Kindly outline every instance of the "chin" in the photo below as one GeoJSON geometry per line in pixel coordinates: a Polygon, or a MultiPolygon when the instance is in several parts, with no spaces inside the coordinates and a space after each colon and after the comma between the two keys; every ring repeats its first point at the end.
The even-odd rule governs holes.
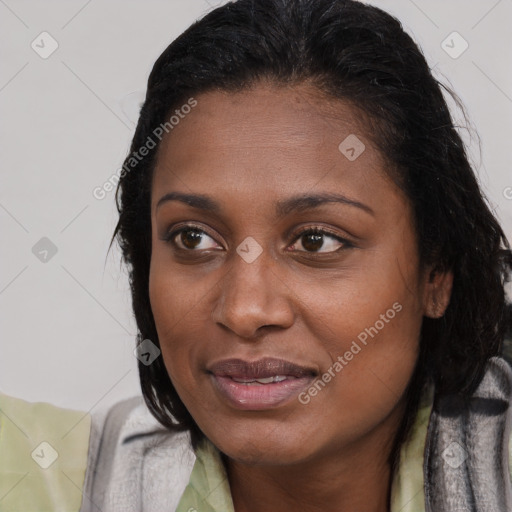
{"type": "Polygon", "coordinates": [[[233,427],[207,435],[211,442],[223,453],[231,459],[242,464],[253,465],[286,465],[300,463],[313,454],[308,451],[313,448],[310,444],[304,443],[304,436],[297,432],[292,432],[289,426],[283,424],[275,426],[268,426],[260,428],[255,425],[253,429],[246,426],[233,427]]]}

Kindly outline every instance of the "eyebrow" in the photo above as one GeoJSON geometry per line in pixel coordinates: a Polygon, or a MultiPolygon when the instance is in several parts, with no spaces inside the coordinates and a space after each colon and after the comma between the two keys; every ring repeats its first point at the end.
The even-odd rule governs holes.
{"type": "MultiPolygon", "coordinates": [[[[375,217],[375,213],[369,206],[340,194],[328,193],[320,193],[316,194],[304,194],[281,200],[276,203],[276,214],[281,217],[289,214],[293,212],[300,212],[320,206],[329,203],[339,203],[358,208],[375,217]]],[[[222,211],[221,205],[211,197],[203,194],[192,194],[177,192],[172,192],[166,194],[160,198],[156,206],[156,210],[163,204],[170,201],[178,201],[195,208],[218,214],[222,211]]]]}

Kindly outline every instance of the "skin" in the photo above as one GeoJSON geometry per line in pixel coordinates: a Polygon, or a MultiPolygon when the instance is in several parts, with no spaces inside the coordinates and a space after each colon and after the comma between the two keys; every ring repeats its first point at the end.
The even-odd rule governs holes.
{"type": "Polygon", "coordinates": [[[282,87],[262,82],[240,93],[208,92],[197,96],[197,106],[162,140],[152,183],[152,251],[149,292],[164,361],[176,391],[201,429],[225,456],[225,463],[236,512],[271,512],[280,510],[388,512],[391,478],[388,460],[392,441],[404,410],[404,394],[418,356],[419,336],[423,316],[441,317],[448,304],[452,282],[451,273],[435,273],[429,268],[420,268],[411,205],[385,173],[385,161],[365,133],[361,113],[345,102],[327,99],[309,84],[282,87]],[[403,307],[306,406],[296,398],[279,407],[260,411],[242,411],[231,406],[215,389],[206,369],[211,363],[234,357],[252,361],[268,355],[315,368],[319,375],[326,373],[366,327],[372,326],[397,302],[403,307]],[[301,193],[338,193],[367,206],[372,213],[356,206],[331,202],[299,212],[276,216],[275,202],[301,193]],[[220,203],[220,213],[211,213],[175,200],[156,205],[169,192],[205,194],[220,203]],[[324,234],[322,247],[313,246],[307,236],[295,235],[299,227],[322,227],[350,241],[351,246],[324,234]],[[180,234],[167,242],[164,235],[190,221],[207,233],[186,247],[180,234]],[[355,161],[349,161],[337,147],[349,134],[356,134],[367,148],[355,161]],[[247,263],[235,250],[250,235],[263,249],[257,260],[247,263]]]}

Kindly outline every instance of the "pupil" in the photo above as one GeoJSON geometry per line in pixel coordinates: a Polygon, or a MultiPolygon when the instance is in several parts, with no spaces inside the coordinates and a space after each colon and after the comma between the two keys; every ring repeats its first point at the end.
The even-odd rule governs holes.
{"type": "Polygon", "coordinates": [[[319,249],[322,247],[323,243],[323,236],[322,234],[318,234],[312,233],[313,234],[309,234],[303,235],[303,239],[305,238],[306,240],[310,240],[305,242],[304,244],[304,239],[303,242],[303,246],[308,250],[314,251],[319,249]]]}
{"type": "Polygon", "coordinates": [[[188,231],[183,231],[181,234],[182,242],[184,246],[190,249],[195,248],[201,240],[201,234],[196,230],[186,230],[188,231]]]}

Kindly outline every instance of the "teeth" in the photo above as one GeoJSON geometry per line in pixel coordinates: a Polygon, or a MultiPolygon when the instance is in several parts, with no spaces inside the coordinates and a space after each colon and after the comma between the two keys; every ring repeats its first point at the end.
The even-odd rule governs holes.
{"type": "Polygon", "coordinates": [[[281,375],[278,375],[273,377],[273,382],[280,382],[285,380],[289,377],[281,375]]]}
{"type": "Polygon", "coordinates": [[[275,377],[270,377],[266,378],[256,379],[256,381],[262,384],[266,384],[270,383],[275,382],[275,377]]]}
{"type": "Polygon", "coordinates": [[[247,383],[251,383],[255,381],[252,379],[246,379],[232,378],[235,382],[247,384],[247,383]]]}
{"type": "Polygon", "coordinates": [[[255,379],[251,379],[231,378],[236,382],[250,385],[259,384],[267,384],[275,382],[279,382],[283,381],[287,379],[287,377],[282,375],[275,375],[277,376],[273,376],[266,378],[255,379]]]}

